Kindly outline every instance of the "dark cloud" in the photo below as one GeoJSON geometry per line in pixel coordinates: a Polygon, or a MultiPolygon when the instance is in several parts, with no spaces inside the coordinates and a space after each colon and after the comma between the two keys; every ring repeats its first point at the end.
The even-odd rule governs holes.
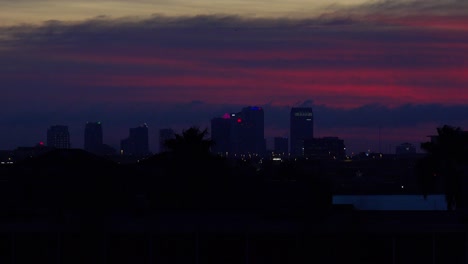
{"type": "MultiPolygon", "coordinates": [[[[323,15],[311,18],[294,19],[290,18],[250,18],[232,15],[208,15],[169,17],[161,15],[156,15],[144,18],[132,17],[114,19],[106,17],[99,17],[79,22],[72,22],[52,20],[39,25],[29,25],[25,24],[0,28],[0,36],[14,44],[30,45],[47,44],[64,45],[76,43],[86,43],[91,42],[95,45],[100,44],[108,45],[110,41],[117,41],[117,46],[144,41],[157,42],[160,47],[172,47],[183,44],[184,40],[191,39],[190,45],[195,48],[206,47],[211,43],[215,46],[220,44],[224,47],[232,47],[248,43],[245,47],[255,48],[252,44],[261,45],[265,43],[269,45],[307,46],[314,48],[330,44],[320,39],[316,42],[310,41],[305,44],[301,41],[309,35],[320,34],[325,37],[335,38],[338,32],[348,39],[359,40],[363,38],[379,39],[386,41],[394,39],[393,32],[389,31],[382,34],[380,27],[372,27],[367,21],[347,15],[341,15],[337,11],[331,15],[323,15]]],[[[407,38],[413,36],[408,34],[407,38]]]]}
{"type": "MultiPolygon", "coordinates": [[[[210,58],[210,62],[217,63],[222,62],[224,66],[295,68],[314,66],[331,68],[335,67],[384,66],[390,63],[394,66],[410,68],[438,64],[442,58],[450,58],[453,65],[460,65],[465,60],[456,58],[464,49],[451,47],[448,51],[444,44],[466,43],[468,36],[458,34],[454,37],[416,29],[382,30],[380,26],[373,27],[348,17],[335,16],[310,19],[250,19],[237,16],[222,16],[166,17],[157,15],[146,19],[134,18],[111,19],[102,17],[80,22],[49,21],[39,26],[28,25],[0,28],[0,43],[11,50],[19,52],[39,52],[44,51],[86,53],[123,54],[139,56],[159,55],[169,49],[192,50],[212,50],[220,52],[226,50],[277,52],[281,50],[308,50],[319,54],[323,51],[336,50],[335,55],[310,58],[306,53],[303,58],[297,57],[292,59],[273,54],[269,59],[245,61],[242,57],[229,59],[223,58],[210,58]],[[440,44],[439,48],[424,45],[425,43],[440,44]],[[365,42],[372,43],[372,47],[359,47],[365,42]],[[342,27],[345,20],[352,27],[342,27]],[[343,52],[353,50],[353,54],[343,52]],[[442,55],[440,49],[444,49],[442,55]]],[[[170,54],[177,58],[177,54],[170,54]]]]}
{"type": "Polygon", "coordinates": [[[373,14],[378,13],[383,13],[395,15],[425,15],[434,14],[453,15],[457,14],[466,15],[466,11],[468,8],[468,2],[461,0],[446,0],[442,1],[436,0],[382,0],[378,1],[372,1],[368,3],[351,8],[352,11],[369,13],[373,14]]]}

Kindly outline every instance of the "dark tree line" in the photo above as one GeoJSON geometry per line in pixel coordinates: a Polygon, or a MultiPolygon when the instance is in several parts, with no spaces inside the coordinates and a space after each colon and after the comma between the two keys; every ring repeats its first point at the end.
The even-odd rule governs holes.
{"type": "Polygon", "coordinates": [[[315,176],[292,166],[281,168],[282,173],[298,180],[296,184],[272,184],[272,180],[249,161],[231,160],[210,154],[210,146],[215,143],[209,139],[207,131],[192,127],[166,142],[169,152],[155,155],[134,164],[120,164],[78,149],[64,150],[52,150],[41,156],[25,160],[1,171],[1,211],[4,218],[19,217],[25,218],[36,217],[52,217],[65,221],[69,218],[83,222],[97,223],[96,219],[114,214],[124,214],[132,216],[151,214],[164,211],[184,210],[199,211],[218,211],[270,213],[276,210],[282,210],[294,214],[298,212],[312,212],[319,208],[326,208],[331,202],[331,196],[319,182],[308,179],[315,176]]]}
{"type": "Polygon", "coordinates": [[[451,210],[458,208],[463,208],[467,206],[466,201],[467,198],[463,191],[466,187],[467,170],[468,162],[468,133],[464,131],[459,127],[445,125],[437,128],[437,135],[432,140],[421,144],[421,148],[426,151],[427,156],[420,160],[418,166],[420,179],[423,192],[425,196],[434,189],[435,185],[439,184],[443,184],[448,209],[451,210]]]}

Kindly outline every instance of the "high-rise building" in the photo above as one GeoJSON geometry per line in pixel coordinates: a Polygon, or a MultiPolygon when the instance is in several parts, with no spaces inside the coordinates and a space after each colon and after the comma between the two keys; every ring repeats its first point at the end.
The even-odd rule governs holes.
{"type": "Polygon", "coordinates": [[[275,155],[288,156],[289,154],[289,149],[288,147],[289,143],[289,139],[286,137],[275,137],[274,140],[274,153],[275,155]]]}
{"type": "Polygon", "coordinates": [[[47,146],[49,147],[61,149],[69,149],[71,146],[70,141],[70,137],[68,129],[68,126],[60,125],[55,125],[50,127],[47,131],[47,146]]]}
{"type": "Polygon", "coordinates": [[[167,140],[171,139],[175,137],[175,133],[174,133],[173,129],[168,128],[164,128],[159,130],[159,151],[160,153],[168,151],[168,149],[165,144],[166,140],[167,140]]]}
{"type": "Polygon", "coordinates": [[[291,156],[295,157],[304,155],[304,140],[313,138],[313,131],[314,133],[313,124],[313,113],[311,107],[292,107],[290,114],[290,148],[291,156]]]}
{"type": "Polygon", "coordinates": [[[138,127],[129,129],[129,137],[125,139],[121,140],[121,154],[129,156],[142,157],[146,156],[150,154],[149,150],[148,127],[146,124],[144,124],[138,127]]]}
{"type": "Polygon", "coordinates": [[[85,126],[84,139],[84,149],[89,152],[97,154],[101,154],[103,147],[103,134],[101,122],[87,122],[85,126]]]}
{"type": "Polygon", "coordinates": [[[239,155],[264,155],[266,151],[266,147],[264,135],[264,110],[260,107],[253,106],[244,108],[240,111],[242,112],[226,114],[221,117],[211,119],[211,138],[215,144],[211,149],[213,153],[232,156],[239,155]]]}
{"type": "Polygon", "coordinates": [[[213,141],[213,145],[211,148],[211,152],[217,154],[225,156],[229,155],[229,153],[233,153],[233,145],[231,136],[233,131],[233,127],[232,123],[233,121],[230,114],[226,113],[223,117],[218,117],[211,119],[211,140],[213,141]]]}
{"type": "Polygon", "coordinates": [[[264,112],[262,108],[256,106],[244,107],[238,115],[241,122],[236,122],[240,127],[240,131],[241,153],[246,154],[252,154],[265,155],[266,149],[264,134],[264,112]]]}

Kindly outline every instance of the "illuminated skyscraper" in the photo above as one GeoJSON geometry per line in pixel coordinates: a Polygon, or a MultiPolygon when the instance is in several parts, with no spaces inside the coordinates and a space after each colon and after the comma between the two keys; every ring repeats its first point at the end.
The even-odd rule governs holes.
{"type": "Polygon", "coordinates": [[[295,157],[304,155],[304,140],[313,138],[313,113],[311,107],[292,107],[290,114],[290,146],[291,156],[295,156],[295,157]]]}
{"type": "Polygon", "coordinates": [[[62,149],[69,149],[71,146],[70,141],[70,137],[68,129],[68,126],[60,125],[54,125],[56,126],[51,126],[47,131],[47,146],[50,147],[62,149]]]}
{"type": "Polygon", "coordinates": [[[103,134],[101,122],[87,122],[85,127],[84,138],[84,149],[89,152],[97,154],[100,153],[103,147],[103,134]]]}

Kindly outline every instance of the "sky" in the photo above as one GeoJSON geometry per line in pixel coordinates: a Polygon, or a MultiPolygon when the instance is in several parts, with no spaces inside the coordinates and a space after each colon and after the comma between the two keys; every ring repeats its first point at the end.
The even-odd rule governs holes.
{"type": "Polygon", "coordinates": [[[398,144],[409,142],[417,147],[435,133],[437,127],[446,124],[468,130],[468,1],[456,0],[398,1],[326,0],[263,0],[136,0],[132,1],[50,0],[0,0],[0,149],[13,149],[19,146],[32,146],[46,139],[47,128],[56,124],[69,126],[72,147],[83,148],[84,126],[87,121],[101,121],[103,126],[105,143],[118,148],[120,140],[127,137],[130,128],[146,123],[149,127],[151,151],[158,152],[158,129],[171,127],[177,132],[192,126],[210,129],[210,118],[237,111],[246,106],[262,106],[265,112],[265,136],[271,148],[273,136],[289,136],[289,112],[291,107],[308,106],[313,107],[315,137],[336,136],[344,139],[348,152],[377,151],[392,153],[398,144]]]}

